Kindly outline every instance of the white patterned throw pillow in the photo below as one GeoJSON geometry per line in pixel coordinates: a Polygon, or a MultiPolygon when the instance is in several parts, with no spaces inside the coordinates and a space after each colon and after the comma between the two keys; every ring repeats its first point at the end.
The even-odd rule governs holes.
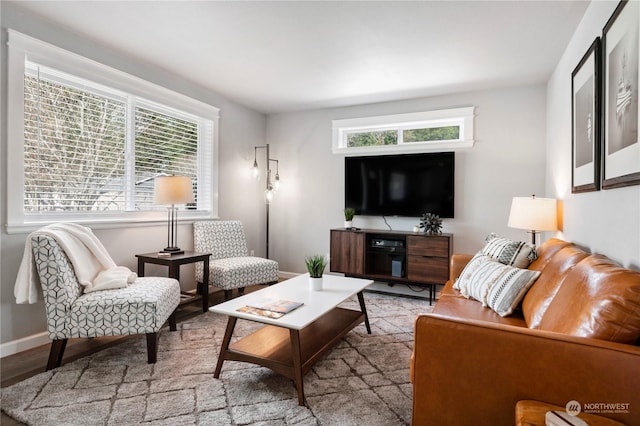
{"type": "MultiPolygon", "coordinates": [[[[496,234],[492,233],[485,238],[485,246],[479,251],[476,254],[463,270],[460,276],[462,276],[469,265],[474,263],[478,258],[487,257],[492,260],[503,264],[520,268],[527,268],[531,262],[537,259],[537,252],[535,248],[532,244],[499,237],[496,234]]],[[[461,290],[460,277],[453,284],[453,289],[461,290]]]]}
{"type": "Polygon", "coordinates": [[[486,243],[479,253],[488,256],[494,260],[506,265],[513,266],[519,268],[527,268],[531,262],[537,259],[537,253],[534,245],[520,241],[516,241],[499,237],[494,234],[490,234],[485,240],[486,243]]]}
{"type": "Polygon", "coordinates": [[[469,285],[471,277],[473,277],[477,269],[478,269],[488,260],[490,260],[490,258],[478,252],[465,266],[462,271],[460,275],[454,283],[453,288],[461,291],[469,285]]]}
{"type": "Polygon", "coordinates": [[[465,268],[457,282],[462,295],[467,298],[472,298],[481,302],[483,306],[488,307],[504,317],[511,314],[540,274],[540,272],[517,268],[494,261],[490,257],[482,255],[476,255],[465,268]]]}

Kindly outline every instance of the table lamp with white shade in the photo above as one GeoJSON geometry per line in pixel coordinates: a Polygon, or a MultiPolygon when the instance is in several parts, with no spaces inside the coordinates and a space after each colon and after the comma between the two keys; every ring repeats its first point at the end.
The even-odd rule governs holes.
{"type": "Polygon", "coordinates": [[[194,196],[191,178],[184,176],[159,176],[155,178],[154,193],[154,203],[157,204],[171,205],[168,208],[168,220],[167,247],[162,250],[161,253],[176,254],[184,253],[184,251],[177,246],[177,209],[176,204],[184,204],[194,202],[194,196]]]}
{"type": "Polygon", "coordinates": [[[509,227],[528,230],[531,235],[531,242],[535,247],[536,243],[536,233],[543,231],[554,231],[558,230],[557,221],[557,200],[549,198],[537,198],[533,195],[530,197],[513,197],[508,224],[509,227]]]}

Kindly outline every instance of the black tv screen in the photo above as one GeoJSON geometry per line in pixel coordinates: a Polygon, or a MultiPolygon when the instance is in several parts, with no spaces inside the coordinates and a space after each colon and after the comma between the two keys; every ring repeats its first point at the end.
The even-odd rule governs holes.
{"type": "Polygon", "coordinates": [[[418,217],[425,213],[437,214],[442,218],[454,218],[454,194],[455,154],[452,152],[438,153],[351,157],[345,157],[345,206],[354,208],[357,215],[418,217]]]}

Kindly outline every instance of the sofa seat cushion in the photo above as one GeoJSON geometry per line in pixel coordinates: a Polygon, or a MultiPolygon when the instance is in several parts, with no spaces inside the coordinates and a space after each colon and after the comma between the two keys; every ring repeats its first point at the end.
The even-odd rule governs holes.
{"type": "Polygon", "coordinates": [[[526,327],[526,325],[522,315],[517,312],[512,315],[506,317],[502,317],[493,310],[483,307],[481,303],[467,299],[463,297],[441,297],[432,311],[437,314],[454,318],[462,318],[472,320],[485,321],[494,323],[526,327]]]}
{"type": "Polygon", "coordinates": [[[540,322],[539,329],[571,335],[631,344],[636,343],[640,337],[640,272],[624,268],[602,255],[589,255],[568,271],[560,288],[546,310],[540,322]]]}
{"type": "Polygon", "coordinates": [[[546,310],[560,288],[568,272],[589,254],[570,243],[556,239],[550,239],[539,248],[539,258],[530,265],[528,269],[539,271],[540,275],[533,286],[529,290],[523,300],[522,305],[523,314],[529,328],[534,329],[540,327],[540,322],[546,310]]]}
{"type": "Polygon", "coordinates": [[[180,287],[178,281],[172,278],[152,277],[139,277],[135,282],[124,288],[92,292],[84,294],[77,298],[71,307],[65,325],[68,331],[67,337],[91,337],[153,333],[159,331],[170,315],[178,306],[180,299],[180,287]]]}
{"type": "Polygon", "coordinates": [[[445,283],[439,294],[439,298],[448,297],[455,297],[464,298],[461,293],[458,289],[454,288],[454,280],[450,280],[445,283]]]}

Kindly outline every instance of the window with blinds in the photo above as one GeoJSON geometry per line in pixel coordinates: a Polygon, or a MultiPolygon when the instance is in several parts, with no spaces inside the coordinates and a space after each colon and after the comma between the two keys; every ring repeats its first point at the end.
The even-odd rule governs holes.
{"type": "Polygon", "coordinates": [[[85,80],[27,61],[24,79],[24,209],[26,213],[66,212],[145,211],[162,208],[153,204],[154,177],[168,175],[183,175],[192,178],[196,203],[187,207],[196,210],[209,207],[199,205],[198,198],[200,141],[206,137],[201,130],[211,126],[205,119],[85,80]]]}
{"type": "Polygon", "coordinates": [[[154,178],[167,175],[182,175],[192,178],[195,203],[180,207],[179,221],[217,218],[219,108],[13,30],[7,28],[7,153],[6,228],[8,233],[29,232],[51,222],[71,221],[103,227],[122,226],[131,223],[166,221],[166,206],[153,204],[154,178]]]}

